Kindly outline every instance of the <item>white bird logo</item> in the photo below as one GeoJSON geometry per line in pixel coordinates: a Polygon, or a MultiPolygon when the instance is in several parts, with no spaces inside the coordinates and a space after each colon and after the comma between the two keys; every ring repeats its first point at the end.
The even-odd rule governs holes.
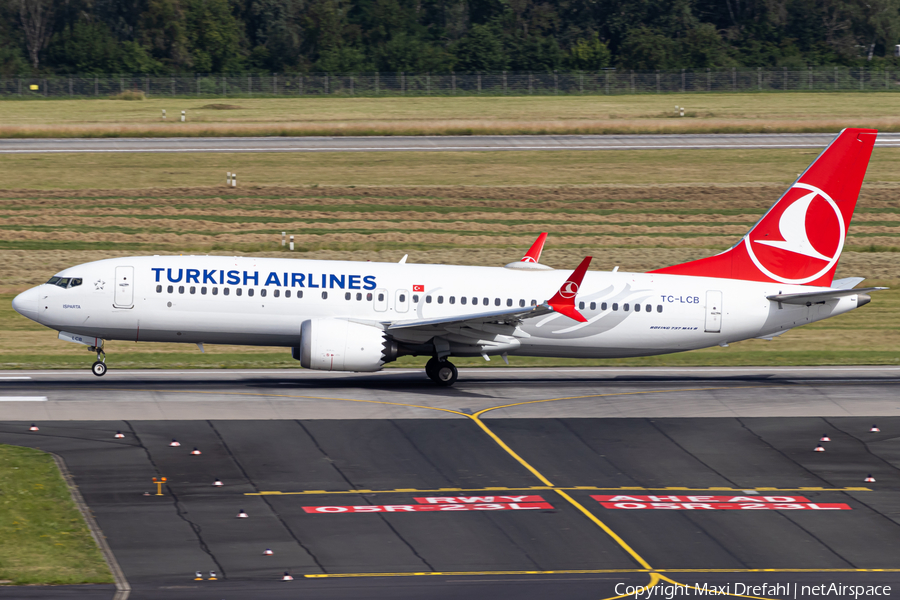
{"type": "Polygon", "coordinates": [[[578,291],[579,287],[577,283],[571,281],[567,281],[560,290],[560,295],[564,298],[571,298],[575,297],[578,291]]]}
{"type": "Polygon", "coordinates": [[[829,262],[833,257],[824,255],[815,249],[811,243],[806,228],[806,216],[811,203],[819,193],[813,191],[797,200],[784,211],[779,221],[779,232],[785,241],[753,240],[757,243],[770,246],[794,253],[829,262]]]}

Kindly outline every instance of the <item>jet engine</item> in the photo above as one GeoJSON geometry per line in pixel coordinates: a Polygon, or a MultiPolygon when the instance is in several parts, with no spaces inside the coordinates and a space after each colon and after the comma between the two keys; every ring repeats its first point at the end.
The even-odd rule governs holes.
{"type": "Polygon", "coordinates": [[[387,337],[381,328],[342,319],[321,318],[304,321],[301,326],[301,345],[293,348],[293,357],[299,360],[304,368],[332,371],[347,371],[370,372],[380,370],[385,363],[395,360],[398,355],[397,343],[387,337]]]}

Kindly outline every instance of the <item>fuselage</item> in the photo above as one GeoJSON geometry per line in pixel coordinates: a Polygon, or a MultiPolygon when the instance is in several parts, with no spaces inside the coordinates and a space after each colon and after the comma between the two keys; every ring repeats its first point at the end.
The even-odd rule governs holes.
{"type": "MultiPolygon", "coordinates": [[[[46,283],[16,297],[15,309],[51,329],[86,337],[143,342],[175,342],[298,347],[303,322],[310,319],[341,319],[375,324],[473,314],[544,303],[566,280],[568,271],[459,266],[212,256],[154,256],[110,259],[78,265],[56,274],[69,282],[64,286],[46,283]]],[[[453,355],[505,354],[528,356],[598,358],[642,356],[690,350],[775,334],[857,308],[857,295],[804,306],[771,302],[766,296],[828,288],[716,278],[644,273],[588,271],[575,302],[588,322],[580,323],[558,313],[527,319],[513,330],[493,331],[486,325],[478,336],[469,331],[447,333],[453,355]]],[[[428,341],[429,332],[419,330],[389,334],[410,348],[428,341]]]]}

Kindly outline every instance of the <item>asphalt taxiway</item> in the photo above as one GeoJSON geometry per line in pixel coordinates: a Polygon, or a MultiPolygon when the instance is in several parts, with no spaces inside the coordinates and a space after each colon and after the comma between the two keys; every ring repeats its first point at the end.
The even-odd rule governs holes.
{"type": "MultiPolygon", "coordinates": [[[[786,149],[823,148],[835,138],[836,132],[804,134],[669,134],[647,135],[534,135],[448,136],[282,137],[172,138],[74,138],[52,139],[0,139],[0,154],[61,153],[119,153],[142,152],[182,153],[205,152],[347,152],[520,151],[575,150],[714,149],[786,149]]],[[[895,147],[900,145],[900,133],[878,133],[876,147],[895,147]]]]}
{"type": "MultiPolygon", "coordinates": [[[[424,598],[610,598],[624,585],[715,585],[792,584],[889,585],[900,588],[900,369],[887,367],[759,369],[467,369],[453,389],[437,389],[417,370],[370,375],[325,375],[293,370],[257,372],[111,372],[102,380],[72,372],[0,372],[0,442],[40,448],[63,458],[125,577],[131,598],[424,598]],[[151,477],[168,477],[163,496],[155,496],[151,477]],[[286,570],[295,580],[280,581],[286,570]]],[[[113,597],[109,586],[81,590],[101,598],[113,597]]],[[[1,597],[35,590],[0,588],[1,597]]],[[[761,597],[793,598],[792,594],[748,594],[761,597]]]]}

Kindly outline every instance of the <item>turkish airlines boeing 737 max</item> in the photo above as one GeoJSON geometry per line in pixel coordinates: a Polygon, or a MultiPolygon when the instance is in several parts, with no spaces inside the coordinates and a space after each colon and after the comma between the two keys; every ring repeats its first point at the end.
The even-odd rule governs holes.
{"type": "Polygon", "coordinates": [[[12,300],[15,311],[59,332],[59,339],[85,344],[98,355],[92,371],[99,376],[106,372],[103,340],[197,343],[258,345],[290,347],[304,368],[340,371],[375,371],[402,355],[428,355],[427,375],[439,384],[452,385],[458,377],[450,356],[533,356],[587,358],[628,357],[671,353],[781,334],[788,329],[844,313],[870,302],[870,288],[852,289],[862,278],[832,281],[877,134],[873,129],[844,129],[738,244],[715,256],[645,273],[587,271],[590,256],[570,275],[538,263],[545,233],[522,261],[495,268],[482,267],[210,256],[161,256],[108,259],[70,267],[12,300]]]}

